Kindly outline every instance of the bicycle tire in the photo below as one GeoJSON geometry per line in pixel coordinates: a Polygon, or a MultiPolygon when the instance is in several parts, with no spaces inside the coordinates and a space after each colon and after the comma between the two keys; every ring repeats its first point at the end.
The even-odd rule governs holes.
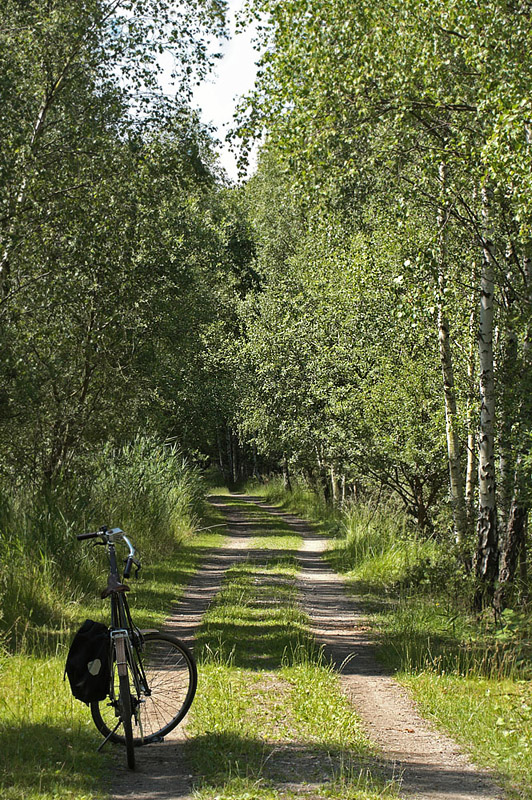
{"type": "MultiPolygon", "coordinates": [[[[138,746],[160,741],[177,726],[187,713],[194,698],[197,686],[197,670],[195,662],[188,648],[178,639],[170,634],[152,632],[144,635],[142,662],[151,692],[149,696],[142,698],[135,709],[141,733],[140,737],[133,734],[133,745],[138,746]]],[[[119,733],[112,733],[116,723],[116,717],[114,711],[106,701],[91,703],[91,713],[95,724],[100,733],[114,742],[125,743],[125,736],[119,733]]]]}
{"type": "Polygon", "coordinates": [[[132,724],[132,717],[131,696],[129,678],[127,673],[119,676],[119,706],[124,734],[124,742],[126,747],[127,763],[129,768],[135,770],[135,751],[132,724]]]}

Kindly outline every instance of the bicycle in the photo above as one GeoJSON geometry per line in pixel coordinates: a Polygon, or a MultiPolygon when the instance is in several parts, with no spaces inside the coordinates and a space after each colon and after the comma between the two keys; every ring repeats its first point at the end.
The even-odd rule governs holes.
{"type": "Polygon", "coordinates": [[[101,594],[102,598],[110,597],[111,605],[110,646],[109,651],[110,681],[108,699],[90,704],[92,718],[99,732],[105,737],[98,750],[109,741],[125,745],[128,768],[135,769],[135,747],[161,741],[184,718],[192,703],[197,685],[197,670],[195,662],[187,647],[176,637],[156,630],[140,630],[134,625],[126,596],[129,587],[122,581],[129,579],[134,565],[137,574],[141,564],[134,547],[129,539],[121,529],[102,526],[98,531],[76,535],[78,540],[101,538],[97,543],[106,547],[110,570],[107,585],[101,594]],[[129,549],[121,581],[119,572],[115,545],[122,540],[129,549]]]}

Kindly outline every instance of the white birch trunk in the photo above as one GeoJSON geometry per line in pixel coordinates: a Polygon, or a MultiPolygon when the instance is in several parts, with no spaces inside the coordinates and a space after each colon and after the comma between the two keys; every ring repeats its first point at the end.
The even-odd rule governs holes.
{"type": "MultiPolygon", "coordinates": [[[[453,368],[448,321],[445,306],[445,291],[447,278],[448,260],[447,228],[448,213],[443,203],[438,212],[439,250],[438,279],[439,288],[438,311],[438,332],[439,350],[443,382],[450,489],[450,494],[456,543],[460,551],[464,553],[467,540],[467,518],[465,502],[459,439],[457,431],[457,415],[453,368]]],[[[439,171],[442,190],[446,188],[446,166],[441,163],[439,171]]]]}
{"type": "Polygon", "coordinates": [[[479,462],[478,468],[479,484],[478,543],[476,557],[476,574],[482,584],[477,595],[477,606],[487,599],[492,599],[498,564],[498,552],[496,506],[494,442],[495,412],[495,400],[493,348],[494,294],[494,254],[491,229],[489,190],[484,189],[482,193],[484,231],[479,330],[479,382],[481,407],[480,421],[479,462]]]}
{"type": "Polygon", "coordinates": [[[339,506],[340,502],[340,494],[338,478],[335,470],[334,465],[331,465],[330,470],[331,490],[332,502],[335,507],[339,506]]]}
{"type": "MultiPolygon", "coordinates": [[[[475,364],[476,360],[475,353],[477,338],[476,334],[477,318],[475,306],[476,300],[476,290],[475,288],[472,299],[469,326],[469,340],[468,367],[467,371],[468,377],[468,395],[466,415],[467,433],[467,458],[465,492],[466,509],[469,525],[473,525],[476,476],[476,454],[477,448],[476,443],[477,435],[476,412],[476,393],[474,394],[475,379],[476,373],[475,364]]],[[[476,285],[476,269],[473,278],[473,284],[476,285]]]]}

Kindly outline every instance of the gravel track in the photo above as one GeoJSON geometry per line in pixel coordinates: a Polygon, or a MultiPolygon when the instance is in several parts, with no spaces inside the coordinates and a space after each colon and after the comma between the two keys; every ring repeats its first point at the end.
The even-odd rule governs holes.
{"type": "MultiPolygon", "coordinates": [[[[164,742],[140,748],[136,752],[136,769],[133,773],[125,766],[125,755],[121,747],[115,748],[111,800],[182,800],[191,796],[193,776],[188,773],[183,754],[183,744],[186,739],[186,717],[184,723],[180,725],[165,738],[164,742]]],[[[193,650],[195,632],[214,597],[220,590],[225,572],[238,562],[246,558],[249,541],[254,536],[253,525],[236,512],[224,506],[223,502],[213,502],[214,506],[223,511],[227,525],[227,537],[222,547],[216,549],[203,563],[166,621],[164,627],[165,632],[173,634],[182,640],[193,650]]],[[[200,682],[197,691],[202,691],[200,682]]]]}

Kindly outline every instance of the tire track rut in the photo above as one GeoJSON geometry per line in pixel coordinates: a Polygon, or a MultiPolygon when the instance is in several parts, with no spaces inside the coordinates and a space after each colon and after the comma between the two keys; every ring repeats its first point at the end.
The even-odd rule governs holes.
{"type": "MultiPolygon", "coordinates": [[[[179,725],[162,742],[137,749],[137,767],[133,773],[125,766],[125,755],[121,748],[115,748],[111,791],[111,800],[183,800],[192,794],[194,775],[188,774],[188,768],[183,753],[183,745],[186,739],[186,717],[184,723],[179,725]]],[[[255,536],[252,522],[243,518],[239,512],[233,510],[222,502],[212,502],[214,506],[222,511],[227,523],[225,542],[204,561],[165,622],[164,631],[180,638],[193,650],[195,633],[212,600],[220,590],[224,576],[227,570],[247,557],[249,541],[255,536]]],[[[201,684],[199,679],[197,691],[201,691],[201,684]]]]}

